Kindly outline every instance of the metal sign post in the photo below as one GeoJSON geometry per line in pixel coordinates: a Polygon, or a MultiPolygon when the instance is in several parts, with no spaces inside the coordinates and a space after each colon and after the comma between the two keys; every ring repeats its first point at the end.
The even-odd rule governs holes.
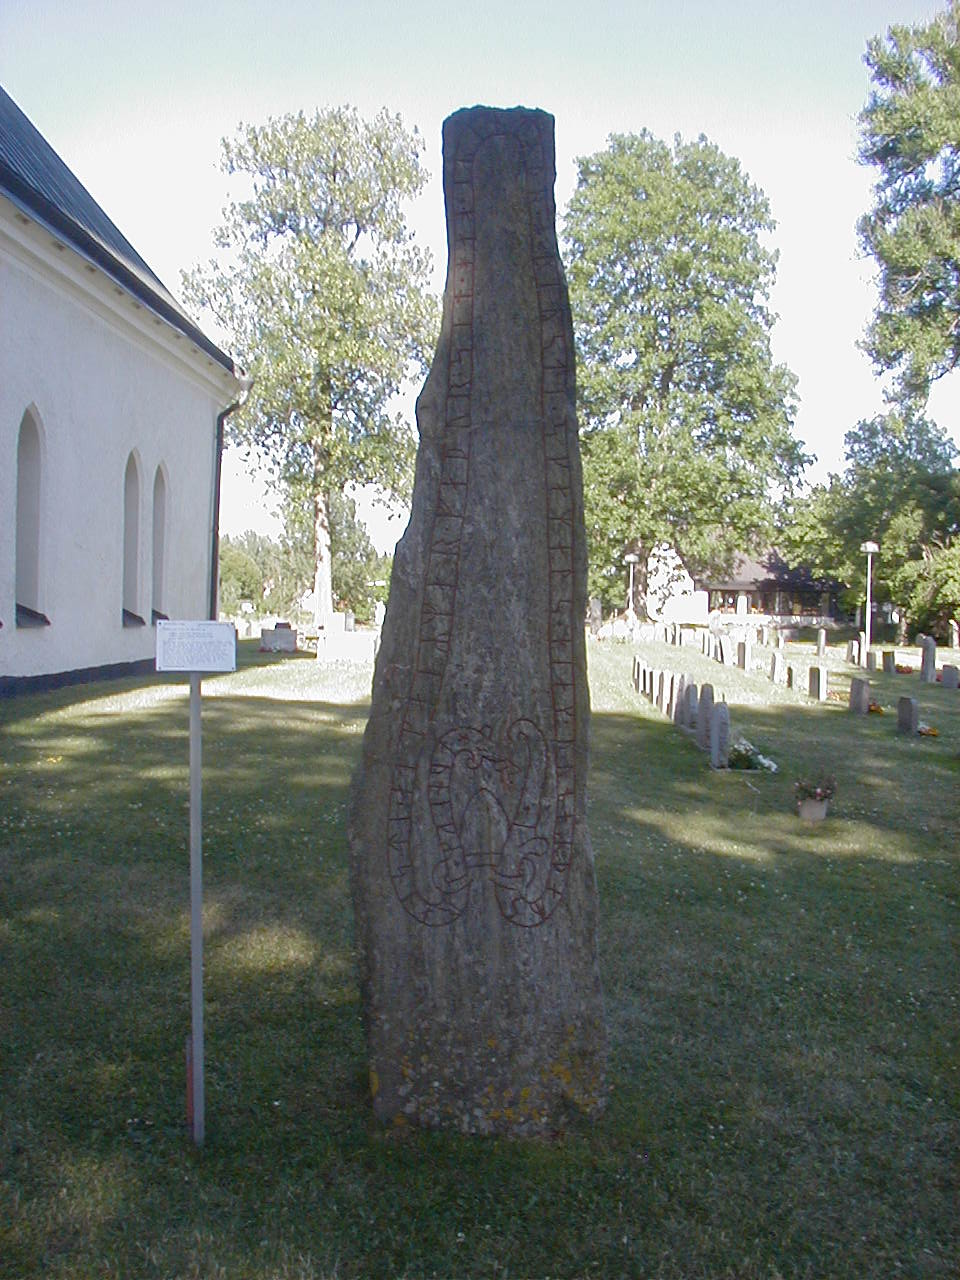
{"type": "Polygon", "coordinates": [[[189,822],[190,908],[191,961],[190,970],[191,1002],[191,1034],[187,1042],[187,1113],[193,1139],[198,1146],[203,1145],[205,1132],[202,888],[202,766],[201,673],[236,670],[236,631],[230,623],[160,621],[157,626],[156,671],[186,671],[190,678],[189,732],[189,767],[190,789],[189,822]]]}
{"type": "Polygon", "coordinates": [[[190,1081],[189,1095],[192,1100],[192,1116],[188,1117],[192,1126],[193,1139],[198,1146],[203,1145],[205,1122],[203,975],[202,888],[202,742],[201,719],[201,677],[193,671],[190,675],[189,744],[190,800],[189,823],[191,978],[191,1037],[189,1059],[190,1081]]]}

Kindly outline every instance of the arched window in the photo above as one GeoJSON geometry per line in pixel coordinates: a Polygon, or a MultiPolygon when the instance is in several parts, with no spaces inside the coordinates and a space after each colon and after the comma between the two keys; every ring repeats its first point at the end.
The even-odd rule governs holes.
{"type": "Polygon", "coordinates": [[[167,492],[166,482],[162,466],[158,466],[155,475],[153,491],[152,589],[152,621],[165,620],[168,615],[164,610],[165,596],[165,586],[164,582],[167,492]]]}
{"type": "Polygon", "coordinates": [[[140,501],[141,485],[139,468],[135,452],[131,452],[127,461],[124,479],[123,566],[122,599],[122,620],[124,626],[145,626],[143,617],[139,612],[140,568],[140,501]]]}
{"type": "Polygon", "coordinates": [[[23,415],[19,431],[17,453],[15,598],[17,626],[49,626],[49,620],[41,610],[41,499],[42,445],[39,423],[29,408],[23,415]]]}

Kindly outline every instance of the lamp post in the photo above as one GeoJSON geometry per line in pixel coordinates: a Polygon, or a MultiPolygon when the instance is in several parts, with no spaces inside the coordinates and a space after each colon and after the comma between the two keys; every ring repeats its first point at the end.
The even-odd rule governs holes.
{"type": "MultiPolygon", "coordinates": [[[[871,644],[871,627],[872,615],[871,592],[871,572],[872,556],[880,551],[878,544],[871,539],[861,544],[860,550],[867,556],[866,581],[866,615],[864,628],[867,652],[869,652],[871,644]]],[[[863,655],[862,663],[866,664],[866,655],[863,655]]]]}
{"type": "Polygon", "coordinates": [[[630,552],[624,558],[624,563],[629,566],[629,581],[627,614],[631,622],[635,619],[634,596],[634,571],[635,565],[639,563],[639,556],[635,553],[630,552]]]}

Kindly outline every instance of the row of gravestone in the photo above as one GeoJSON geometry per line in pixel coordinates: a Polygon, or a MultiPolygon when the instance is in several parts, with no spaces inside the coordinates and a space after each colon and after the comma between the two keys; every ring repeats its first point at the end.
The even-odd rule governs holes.
{"type": "MultiPolygon", "coordinates": [[[[916,734],[919,730],[919,707],[917,699],[909,696],[902,696],[898,699],[897,710],[897,733],[916,734]]],[[[855,714],[867,714],[872,706],[870,685],[867,679],[856,677],[851,679],[849,698],[849,710],[855,714]]]]}
{"type": "MultiPolygon", "coordinates": [[[[805,682],[810,695],[823,701],[826,697],[826,668],[809,667],[804,682],[803,668],[787,663],[784,650],[785,632],[776,631],[776,647],[769,652],[769,661],[762,657],[759,663],[754,663],[753,642],[747,638],[736,641],[727,634],[708,632],[702,635],[701,648],[704,655],[726,666],[736,666],[749,675],[755,668],[765,673],[772,683],[800,690],[805,682]]],[[[822,656],[825,651],[825,632],[822,628],[818,636],[818,655],[822,656]]]]}
{"type": "MultiPolygon", "coordinates": [[[[846,660],[854,665],[863,666],[869,671],[876,671],[878,655],[874,650],[866,648],[866,640],[865,633],[861,633],[859,639],[847,642],[846,660]]],[[[920,678],[922,683],[935,683],[937,674],[936,657],[937,646],[933,637],[924,636],[920,638],[921,652],[921,663],[920,678]]],[[[947,664],[941,669],[941,680],[943,687],[957,689],[960,685],[960,667],[947,664]]],[[[896,650],[883,650],[882,655],[882,669],[885,674],[896,674],[896,650]]]]}
{"type": "Polygon", "coordinates": [[[715,702],[713,685],[705,683],[700,688],[685,675],[649,665],[636,654],[633,661],[632,678],[635,690],[643,695],[680,729],[693,737],[700,748],[709,751],[711,768],[720,769],[727,768],[729,759],[730,725],[729,707],[725,701],[715,702]]]}
{"type": "MultiPolygon", "coordinates": [[[[783,647],[778,645],[769,655],[769,663],[760,667],[766,674],[771,683],[800,691],[806,683],[806,692],[816,700],[825,701],[827,694],[827,668],[819,664],[808,666],[804,677],[804,667],[787,663],[783,647]]],[[[734,658],[733,642],[727,636],[711,636],[704,642],[704,653],[729,666],[736,666],[748,674],[754,669],[752,645],[748,639],[737,642],[734,658]]]]}

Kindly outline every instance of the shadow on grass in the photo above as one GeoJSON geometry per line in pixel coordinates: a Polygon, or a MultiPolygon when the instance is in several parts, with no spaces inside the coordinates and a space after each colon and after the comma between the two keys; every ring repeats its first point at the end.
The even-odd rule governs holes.
{"type": "Polygon", "coordinates": [[[889,739],[893,726],[857,725],[859,753],[850,750],[851,725],[828,708],[734,709],[734,723],[784,765],[777,775],[713,774],[695,747],[664,721],[638,713],[594,715],[590,820],[601,892],[602,962],[611,1032],[611,1103],[603,1120],[547,1145],[383,1130],[371,1122],[352,951],[345,834],[346,798],[366,709],[362,705],[217,695],[204,705],[208,1144],[201,1155],[185,1140],[183,1042],[190,1021],[185,702],[181,697],[106,716],[82,699],[6,738],[0,844],[3,1057],[0,1066],[0,1249],[15,1275],[233,1276],[608,1275],[713,1276],[951,1274],[957,1261],[956,863],[937,832],[949,804],[929,782],[930,760],[889,739]],[[817,829],[800,825],[792,806],[793,778],[827,761],[841,784],[834,817],[817,829]]]}

